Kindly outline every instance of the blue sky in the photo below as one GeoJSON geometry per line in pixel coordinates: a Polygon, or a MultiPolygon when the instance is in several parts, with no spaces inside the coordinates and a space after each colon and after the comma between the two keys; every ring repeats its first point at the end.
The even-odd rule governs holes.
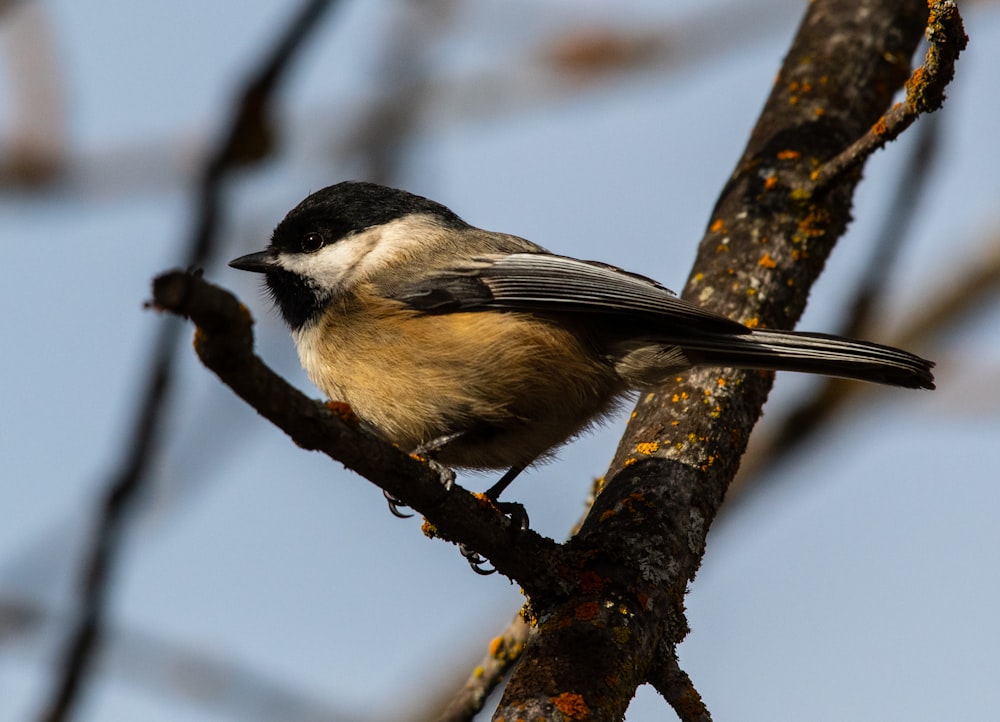
{"type": "MultiPolygon", "coordinates": [[[[112,597],[112,650],[84,700],[79,720],[211,720],[264,718],[278,688],[336,719],[400,719],[408,704],[455,684],[521,605],[517,589],[501,578],[475,576],[452,546],[422,537],[418,522],[391,518],[378,489],[318,455],[303,452],[236,399],[200,366],[184,343],[176,396],[153,483],[131,525],[112,597]],[[222,665],[170,664],[144,655],[164,643],[222,665]]],[[[46,610],[45,620],[20,637],[0,637],[0,719],[31,720],[48,688],[80,550],[85,545],[102,484],[122,453],[149,344],[163,318],[143,308],[152,276],[176,264],[190,221],[190,173],[200,148],[216,136],[234,90],[289,11],[277,0],[158,4],[46,2],[63,75],[71,171],[64,182],[37,192],[7,188],[0,194],[1,285],[0,426],[0,601],[46,610]]],[[[995,706],[993,650],[1000,645],[998,547],[1000,399],[993,380],[1000,365],[1000,310],[995,299],[917,351],[940,362],[936,393],[880,392],[771,472],[773,483],[719,522],[686,603],[692,630],[679,655],[717,719],[924,720],[988,718],[995,706]]],[[[525,236],[557,252],[604,260],[682,287],[713,203],[744,144],[798,21],[799,3],[768,3],[765,23],[727,30],[725,18],[744,23],[742,5],[547,1],[463,5],[422,56],[447,88],[486,87],[482,97],[446,92],[400,153],[396,184],[440,200],[475,225],[525,236]],[[580,85],[537,83],[537,43],[563,29],[606,20],[630,27],[717,28],[737,50],[700,53],[682,31],[676,65],[580,85]],[[482,79],[508,78],[498,91],[482,79]]],[[[221,261],[264,246],[273,223],[311,190],[354,175],[359,165],[338,145],[379,82],[395,2],[348,3],[330,15],[279,98],[286,131],[280,157],[240,175],[230,189],[221,261]]],[[[995,73],[1000,64],[1000,12],[988,2],[964,10],[970,42],[949,92],[936,168],[886,295],[886,335],[960,279],[996,234],[998,194],[995,73]]],[[[856,198],[854,222],[812,295],[802,329],[834,331],[913,141],[913,132],[872,158],[856,198]]],[[[605,470],[625,419],[618,419],[517,481],[510,494],[528,507],[534,528],[559,540],[579,517],[590,480],[605,470]]],[[[252,279],[217,262],[206,276],[238,293],[256,314],[259,354],[312,395],[285,330],[252,279]]],[[[811,381],[780,376],[763,421],[775,421],[811,381]]],[[[633,722],[671,717],[656,694],[642,689],[627,716],[633,722]]],[[[0,83],[0,149],[11,126],[9,77],[0,83]]],[[[483,490],[489,477],[464,477],[460,483],[483,490]]]]}

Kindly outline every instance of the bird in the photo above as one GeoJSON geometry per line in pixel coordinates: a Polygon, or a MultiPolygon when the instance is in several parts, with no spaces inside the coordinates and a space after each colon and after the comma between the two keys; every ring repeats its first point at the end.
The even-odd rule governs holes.
{"type": "Polygon", "coordinates": [[[825,334],[750,327],[684,300],[653,279],[604,263],[555,254],[524,238],[474,227],[444,205],[406,191],[366,182],[345,181],[311,193],[278,223],[266,249],[231,260],[234,269],[262,274],[270,297],[289,328],[301,362],[310,379],[329,399],[347,403],[364,424],[404,450],[431,455],[440,464],[460,469],[505,471],[485,495],[495,500],[525,468],[552,455],[561,445],[612,414],[632,392],[656,387],[689,368],[718,367],[805,372],[918,389],[934,389],[933,362],[897,348],[825,334]]]}

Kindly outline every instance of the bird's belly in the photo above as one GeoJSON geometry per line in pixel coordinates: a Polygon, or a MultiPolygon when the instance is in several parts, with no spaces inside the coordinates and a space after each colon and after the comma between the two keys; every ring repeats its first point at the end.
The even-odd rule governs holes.
{"type": "Polygon", "coordinates": [[[313,382],[331,399],[349,403],[355,412],[406,451],[448,435],[461,434],[436,455],[443,463],[468,468],[500,468],[530,463],[610,411],[616,398],[625,390],[613,369],[570,330],[520,314],[488,312],[423,315],[414,313],[401,320],[398,313],[355,315],[349,323],[333,317],[297,332],[296,341],[302,363],[313,382]]]}

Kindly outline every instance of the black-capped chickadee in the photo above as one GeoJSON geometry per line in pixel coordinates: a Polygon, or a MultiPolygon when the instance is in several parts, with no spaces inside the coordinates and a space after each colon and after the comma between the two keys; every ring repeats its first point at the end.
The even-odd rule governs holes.
{"type": "Polygon", "coordinates": [[[230,261],[232,268],[262,273],[274,301],[291,330],[302,363],[310,378],[330,399],[348,403],[358,416],[405,450],[434,450],[437,461],[454,467],[509,470],[487,493],[495,499],[520,471],[613,411],[630,390],[653,387],[694,366],[709,366],[802,371],[913,388],[934,388],[931,362],[896,348],[820,334],[754,329],[686,302],[653,280],[606,264],[556,255],[523,238],[474,228],[446,207],[423,197],[370,183],[343,182],[311,194],[277,225],[268,249],[230,261]]]}

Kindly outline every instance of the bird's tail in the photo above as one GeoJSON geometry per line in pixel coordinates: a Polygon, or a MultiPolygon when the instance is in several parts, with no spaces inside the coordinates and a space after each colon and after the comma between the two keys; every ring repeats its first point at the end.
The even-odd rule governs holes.
{"type": "Polygon", "coordinates": [[[813,373],[854,379],[910,388],[935,389],[932,370],[934,363],[903,350],[878,344],[823,334],[776,330],[754,330],[747,334],[732,335],[724,334],[684,339],[683,352],[694,365],[745,368],[758,368],[813,373]]]}

